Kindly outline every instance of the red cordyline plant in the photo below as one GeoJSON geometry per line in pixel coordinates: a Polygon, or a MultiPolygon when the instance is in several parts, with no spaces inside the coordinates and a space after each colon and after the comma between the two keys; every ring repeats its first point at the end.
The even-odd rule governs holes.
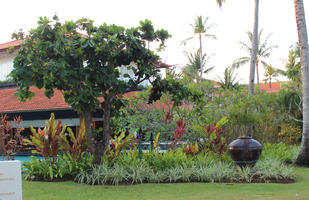
{"type": "Polygon", "coordinates": [[[207,150],[212,152],[217,153],[221,155],[225,152],[227,148],[227,144],[225,139],[222,135],[223,131],[221,127],[226,123],[227,123],[227,119],[224,117],[217,122],[219,123],[214,122],[214,124],[212,125],[204,126],[203,128],[205,132],[207,135],[208,142],[207,145],[207,150]]]}
{"type": "Polygon", "coordinates": [[[53,163],[54,162],[57,154],[60,149],[60,142],[61,138],[60,135],[63,135],[66,129],[66,125],[65,124],[62,128],[62,124],[60,120],[59,119],[57,124],[55,121],[55,117],[53,113],[52,112],[50,119],[44,123],[46,123],[44,130],[43,128],[43,130],[39,128],[38,127],[37,132],[31,125],[30,128],[33,135],[31,137],[30,135],[30,140],[26,139],[24,139],[25,144],[36,146],[35,147],[36,150],[33,151],[33,153],[39,153],[46,159],[52,158],[53,163]]]}
{"type": "Polygon", "coordinates": [[[175,148],[180,141],[183,136],[185,132],[186,123],[183,123],[183,119],[182,118],[180,119],[176,122],[177,128],[174,133],[173,135],[172,144],[172,148],[175,148]]]}
{"type": "Polygon", "coordinates": [[[8,116],[5,114],[1,114],[0,117],[0,145],[2,153],[3,159],[4,159],[6,155],[7,160],[11,160],[11,156],[14,157],[16,150],[22,146],[22,138],[20,134],[23,129],[24,128],[19,128],[19,124],[23,121],[22,120],[20,116],[14,118],[14,119],[11,123],[8,119],[8,116]]]}
{"type": "Polygon", "coordinates": [[[173,114],[171,112],[167,112],[165,116],[165,124],[168,124],[170,121],[171,120],[173,119],[173,114]]]}

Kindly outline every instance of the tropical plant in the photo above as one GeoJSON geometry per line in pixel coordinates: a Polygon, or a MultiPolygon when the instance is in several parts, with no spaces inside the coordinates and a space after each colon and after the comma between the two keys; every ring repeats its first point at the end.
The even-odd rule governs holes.
{"type": "MultiPolygon", "coordinates": [[[[194,80],[197,82],[199,82],[199,74],[201,70],[205,65],[207,60],[207,55],[205,54],[204,53],[201,57],[200,54],[200,49],[193,53],[184,52],[188,60],[188,65],[187,63],[183,69],[182,68],[182,73],[184,77],[189,79],[194,80]],[[202,61],[201,59],[202,57],[202,61]]],[[[208,73],[214,69],[214,67],[210,67],[206,69],[204,69],[203,73],[208,73]]]]}
{"type": "MultiPolygon", "coordinates": [[[[257,46],[255,64],[257,79],[257,86],[259,89],[259,63],[267,63],[264,59],[269,57],[273,49],[278,47],[276,45],[272,45],[268,46],[268,41],[271,35],[270,33],[263,41],[262,38],[263,29],[262,28],[259,32],[257,40],[257,46]]],[[[248,31],[247,34],[249,39],[249,43],[241,42],[240,41],[241,48],[245,49],[249,54],[249,55],[252,54],[253,48],[252,44],[254,35],[253,37],[253,33],[248,31]]],[[[237,68],[249,62],[251,58],[249,57],[251,56],[247,56],[236,59],[233,63],[232,66],[237,68]]],[[[251,70],[250,68],[250,72],[251,74],[251,70]]]]}
{"type": "Polygon", "coordinates": [[[125,132],[121,132],[119,136],[115,136],[114,140],[111,136],[111,147],[108,147],[105,152],[105,154],[107,158],[110,162],[119,157],[123,149],[124,150],[130,143],[134,142],[132,138],[134,138],[134,135],[132,134],[128,134],[130,135],[125,136],[125,132]]]}
{"type": "Polygon", "coordinates": [[[156,151],[159,144],[159,139],[160,133],[157,133],[154,141],[153,142],[154,151],[155,149],[156,151]]]}
{"type": "Polygon", "coordinates": [[[23,162],[23,170],[27,172],[25,175],[25,179],[29,181],[53,181],[72,180],[80,173],[88,170],[92,168],[93,158],[92,154],[87,153],[83,153],[79,160],[74,159],[68,154],[63,156],[59,155],[53,160],[49,158],[44,159],[37,157],[31,156],[29,161],[23,162]]]}
{"type": "Polygon", "coordinates": [[[183,136],[185,132],[186,124],[187,123],[184,123],[182,118],[180,119],[176,122],[177,128],[172,136],[173,137],[172,140],[171,148],[175,149],[183,136]]]}
{"type": "Polygon", "coordinates": [[[50,119],[45,122],[45,126],[43,130],[39,127],[36,131],[31,125],[30,128],[32,135],[30,135],[30,139],[25,139],[23,140],[26,146],[27,145],[31,145],[35,147],[35,150],[31,151],[34,153],[38,153],[42,155],[45,159],[52,159],[53,162],[55,162],[56,156],[58,152],[60,149],[60,145],[61,135],[63,135],[66,130],[66,125],[61,126],[63,125],[59,119],[57,124],[55,121],[55,117],[54,113],[51,113],[51,115],[50,119]]]}
{"type": "Polygon", "coordinates": [[[278,160],[283,163],[288,163],[290,164],[294,162],[300,149],[298,145],[290,145],[285,143],[279,142],[281,143],[270,144],[272,143],[264,143],[263,146],[263,150],[261,155],[259,159],[262,161],[266,159],[270,159],[274,158],[274,160],[278,160]]]}
{"type": "Polygon", "coordinates": [[[70,127],[69,127],[66,129],[68,133],[68,134],[64,132],[61,132],[60,137],[61,137],[60,142],[61,146],[60,147],[64,152],[70,154],[70,157],[72,157],[72,159],[76,159],[78,160],[82,154],[82,152],[84,152],[86,151],[85,146],[86,146],[85,141],[85,127],[84,120],[81,120],[80,127],[79,126],[79,131],[76,136],[70,127]],[[67,138],[68,136],[69,140],[67,138]]]}
{"type": "Polygon", "coordinates": [[[8,119],[8,115],[4,114],[0,114],[0,143],[1,151],[3,158],[3,160],[5,156],[7,160],[13,159],[17,149],[19,148],[20,150],[22,143],[23,145],[23,139],[21,135],[21,131],[24,129],[19,127],[19,126],[22,121],[21,116],[15,117],[13,121],[9,121],[8,119]]]}
{"type": "Polygon", "coordinates": [[[187,155],[191,155],[192,156],[196,155],[199,151],[198,143],[196,141],[193,145],[190,141],[189,145],[183,145],[183,150],[187,155]]]}
{"type": "Polygon", "coordinates": [[[278,70],[271,65],[263,62],[263,64],[265,71],[264,73],[265,79],[263,80],[266,84],[268,81],[270,89],[270,93],[272,93],[272,82],[273,78],[278,76],[279,74],[278,70]]]}
{"type": "Polygon", "coordinates": [[[224,0],[216,0],[216,1],[220,8],[222,5],[225,1],[226,0],[224,0]]]}
{"type": "Polygon", "coordinates": [[[239,89],[240,85],[239,84],[236,80],[238,74],[235,74],[234,76],[234,68],[230,67],[226,67],[228,68],[225,68],[223,78],[218,77],[218,83],[219,83],[221,88],[226,89],[239,89]]]}
{"type": "MultiPolygon", "coordinates": [[[[199,79],[200,82],[202,80],[202,76],[204,71],[204,65],[203,60],[204,62],[203,56],[204,56],[203,52],[202,43],[202,36],[204,36],[207,38],[217,39],[216,38],[216,36],[208,33],[210,29],[211,29],[216,25],[212,24],[208,24],[209,17],[207,17],[204,20],[202,16],[197,16],[194,20],[194,24],[191,24],[192,29],[193,27],[194,33],[198,35],[199,43],[199,59],[200,63],[199,68],[200,72],[199,79]]],[[[193,39],[194,36],[192,36],[182,41],[182,44],[186,45],[186,41],[193,39]]],[[[220,3],[219,5],[221,5],[220,3]]]]}
{"type": "Polygon", "coordinates": [[[302,81],[303,103],[303,130],[301,148],[297,158],[294,164],[309,166],[309,112],[308,108],[309,104],[309,81],[307,77],[309,76],[309,61],[308,40],[308,36],[307,32],[306,23],[305,13],[303,0],[294,0],[296,21],[298,34],[298,39],[300,47],[300,57],[302,73],[302,81]]]}
{"type": "Polygon", "coordinates": [[[203,130],[205,134],[207,137],[206,141],[204,141],[203,149],[207,150],[205,151],[210,151],[218,154],[221,156],[227,149],[227,144],[225,139],[222,135],[223,131],[222,128],[223,124],[224,126],[228,121],[226,117],[224,117],[217,122],[217,124],[215,121],[213,125],[210,125],[203,127],[203,130]]]}
{"type": "Polygon", "coordinates": [[[300,89],[302,80],[301,79],[301,69],[300,56],[300,52],[299,45],[298,43],[290,47],[289,52],[288,59],[285,65],[286,70],[285,71],[283,70],[279,71],[279,73],[285,76],[292,81],[295,85],[296,89],[300,89]]]}

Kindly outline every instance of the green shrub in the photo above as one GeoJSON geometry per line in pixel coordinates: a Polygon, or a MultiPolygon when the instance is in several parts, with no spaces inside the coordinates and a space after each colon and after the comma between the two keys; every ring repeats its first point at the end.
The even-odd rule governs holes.
{"type": "Polygon", "coordinates": [[[90,169],[92,166],[93,160],[93,156],[90,154],[83,153],[81,157],[77,160],[78,159],[74,159],[68,155],[59,155],[53,160],[48,158],[42,159],[43,158],[30,157],[30,161],[23,162],[23,170],[25,173],[25,179],[30,181],[34,180],[39,181],[50,181],[69,180],[73,180],[76,175],[83,171],[90,169]]]}
{"type": "Polygon", "coordinates": [[[295,160],[298,154],[299,150],[299,146],[295,145],[287,145],[283,143],[280,143],[274,144],[267,143],[263,145],[263,148],[262,153],[260,157],[260,160],[262,160],[266,158],[272,158],[277,159],[282,162],[287,163],[293,163],[295,160]]]}
{"type": "Polygon", "coordinates": [[[176,167],[177,166],[181,166],[185,168],[191,167],[193,165],[192,158],[188,158],[181,148],[179,148],[174,151],[167,151],[161,154],[162,153],[154,152],[147,152],[143,154],[143,161],[154,170],[157,171],[164,170],[176,167]]]}

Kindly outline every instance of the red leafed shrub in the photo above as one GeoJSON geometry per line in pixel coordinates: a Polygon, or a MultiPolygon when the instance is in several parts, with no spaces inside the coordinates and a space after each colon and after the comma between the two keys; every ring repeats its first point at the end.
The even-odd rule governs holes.
{"type": "Polygon", "coordinates": [[[217,153],[221,155],[225,152],[227,148],[227,144],[225,139],[222,135],[223,131],[221,127],[227,122],[227,120],[226,118],[222,118],[217,124],[216,122],[212,125],[204,126],[203,128],[205,133],[207,134],[207,140],[206,151],[211,151],[215,153],[217,153]]]}
{"type": "Polygon", "coordinates": [[[6,155],[6,159],[10,161],[11,157],[15,155],[16,151],[20,146],[21,149],[22,142],[22,138],[20,134],[23,129],[18,127],[22,120],[20,116],[16,117],[15,117],[13,121],[9,121],[7,115],[5,114],[1,114],[0,117],[0,145],[2,153],[3,158],[3,160],[6,155]]]}
{"type": "Polygon", "coordinates": [[[167,112],[165,116],[165,124],[168,124],[170,120],[174,119],[173,118],[173,114],[172,114],[169,112],[167,112]]]}
{"type": "Polygon", "coordinates": [[[183,119],[182,118],[180,119],[176,122],[177,128],[174,133],[173,135],[172,144],[172,148],[175,148],[180,141],[183,136],[185,132],[186,123],[183,123],[183,119]]]}

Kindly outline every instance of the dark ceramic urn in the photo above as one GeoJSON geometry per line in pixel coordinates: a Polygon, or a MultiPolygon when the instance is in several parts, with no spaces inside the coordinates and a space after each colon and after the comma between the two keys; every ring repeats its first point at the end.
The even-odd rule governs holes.
{"type": "Polygon", "coordinates": [[[246,136],[242,136],[237,139],[231,142],[228,147],[231,157],[235,164],[236,164],[242,168],[247,166],[252,167],[255,165],[262,151],[262,146],[258,141],[251,138],[251,137],[246,136]]]}

